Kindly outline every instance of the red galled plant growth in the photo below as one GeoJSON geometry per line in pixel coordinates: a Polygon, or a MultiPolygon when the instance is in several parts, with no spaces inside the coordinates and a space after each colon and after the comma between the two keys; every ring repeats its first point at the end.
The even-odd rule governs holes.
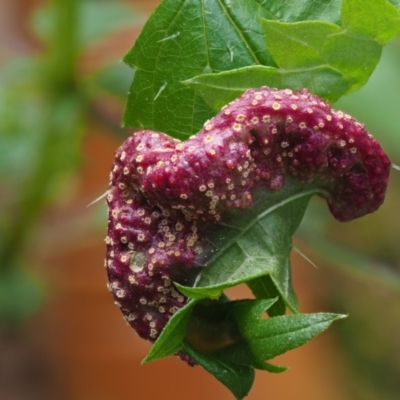
{"type": "Polygon", "coordinates": [[[340,221],[348,221],[376,210],[384,201],[391,163],[378,143],[359,122],[343,112],[333,110],[328,103],[304,90],[297,92],[265,88],[251,89],[223,108],[220,113],[206,123],[198,134],[183,142],[161,133],[147,130],[140,131],[128,138],[116,152],[107,199],[109,210],[106,265],[109,281],[108,286],[128,323],[145,339],[155,341],[173,314],[188,301],[174,285],[173,281],[190,286],[209,257],[210,247],[207,241],[207,232],[214,229],[234,209],[246,209],[252,207],[255,190],[279,191],[285,183],[286,176],[293,177],[306,185],[319,181],[323,190],[320,195],[326,199],[333,216],[340,221]]]}
{"type": "Polygon", "coordinates": [[[333,216],[340,221],[349,221],[377,210],[384,201],[391,163],[379,144],[360,123],[345,113],[333,110],[329,104],[365,85],[379,61],[382,47],[400,33],[400,7],[386,0],[350,0],[319,2],[304,0],[293,2],[242,0],[228,1],[162,0],[124,60],[135,72],[128,96],[124,120],[125,126],[142,129],[127,139],[116,152],[107,198],[109,210],[106,265],[110,290],[125,319],[141,337],[154,343],[144,362],[154,361],[175,354],[190,364],[198,363],[226,386],[238,400],[249,394],[257,369],[277,373],[286,369],[266,361],[306,343],[344,315],[329,313],[301,314],[291,280],[290,255],[293,235],[301,222],[311,196],[317,194],[325,199],[333,216]],[[224,290],[242,284],[247,285],[255,298],[231,301],[224,294],[224,290]]]}

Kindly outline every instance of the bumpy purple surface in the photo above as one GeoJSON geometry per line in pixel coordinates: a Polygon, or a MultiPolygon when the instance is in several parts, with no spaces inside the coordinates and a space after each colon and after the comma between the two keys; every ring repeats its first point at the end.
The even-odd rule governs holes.
{"type": "Polygon", "coordinates": [[[320,181],[330,195],[325,195],[332,214],[340,221],[347,221],[374,211],[382,204],[385,195],[391,163],[379,145],[358,121],[341,112],[333,110],[326,102],[304,90],[297,92],[262,88],[250,90],[228,105],[216,116],[205,124],[200,132],[183,143],[164,134],[151,131],[141,131],[128,138],[118,150],[110,177],[110,186],[107,198],[109,213],[106,265],[109,281],[108,286],[127,321],[143,339],[156,340],[171,316],[188,301],[174,286],[174,281],[190,285],[198,272],[196,261],[205,248],[204,231],[212,224],[217,224],[231,208],[250,208],[255,187],[275,191],[282,188],[288,175],[306,183],[320,181]]]}

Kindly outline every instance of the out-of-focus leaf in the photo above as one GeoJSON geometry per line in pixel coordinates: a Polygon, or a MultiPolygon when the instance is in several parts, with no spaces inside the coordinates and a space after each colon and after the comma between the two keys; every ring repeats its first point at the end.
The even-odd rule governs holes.
{"type": "Polygon", "coordinates": [[[327,260],[338,268],[341,268],[349,274],[358,276],[364,279],[366,278],[371,281],[375,281],[386,286],[392,286],[400,291],[400,274],[393,271],[389,265],[386,265],[381,261],[365,253],[355,249],[345,244],[338,242],[331,238],[326,237],[325,233],[319,232],[314,234],[309,231],[306,224],[298,235],[308,243],[312,243],[312,252],[317,255],[327,260]]]}
{"type": "Polygon", "coordinates": [[[10,325],[19,323],[38,310],[42,300],[44,291],[43,285],[31,272],[24,268],[15,265],[0,269],[0,325],[5,324],[10,325]]]}
{"type": "Polygon", "coordinates": [[[38,78],[40,71],[38,63],[29,58],[23,58],[15,59],[1,67],[0,78],[2,82],[0,89],[0,177],[3,183],[7,182],[11,185],[19,186],[24,178],[30,173],[31,169],[23,166],[34,164],[35,154],[40,136],[42,121],[43,102],[39,93],[40,88],[38,78]],[[23,111],[23,118],[20,117],[23,111]]]}
{"type": "MultiPolygon", "coordinates": [[[[77,33],[77,42],[80,49],[88,47],[96,41],[108,35],[127,28],[133,24],[143,20],[143,16],[136,10],[130,6],[125,5],[118,1],[79,0],[78,5],[78,23],[75,28],[77,33]]],[[[54,21],[52,14],[52,5],[46,5],[35,13],[33,20],[33,26],[37,34],[46,42],[48,41],[51,36],[53,29],[52,25],[54,21]]]]}
{"type": "Polygon", "coordinates": [[[115,96],[125,100],[126,97],[129,91],[130,84],[132,77],[132,70],[127,67],[124,63],[120,62],[120,63],[110,65],[97,72],[86,81],[85,84],[90,86],[95,90],[99,90],[115,96]]]}
{"type": "Polygon", "coordinates": [[[136,24],[137,23],[143,21],[143,15],[136,9],[117,0],[107,1],[87,0],[82,2],[80,14],[81,13],[79,26],[80,32],[80,43],[85,47],[98,40],[101,38],[136,24]]]}
{"type": "Polygon", "coordinates": [[[392,3],[400,12],[400,0],[389,0],[391,4],[392,3]]]}

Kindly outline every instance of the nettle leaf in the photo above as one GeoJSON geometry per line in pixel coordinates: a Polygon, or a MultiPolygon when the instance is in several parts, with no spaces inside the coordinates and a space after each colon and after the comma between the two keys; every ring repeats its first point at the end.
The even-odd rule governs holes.
{"type": "MultiPolygon", "coordinates": [[[[206,120],[216,113],[203,98],[201,93],[183,82],[198,76],[234,70],[250,66],[277,67],[266,47],[260,18],[293,21],[316,19],[338,23],[340,14],[340,0],[312,0],[285,1],[235,0],[164,0],[149,19],[131,51],[125,56],[124,61],[134,69],[134,77],[127,103],[124,121],[125,126],[163,131],[175,137],[183,139],[198,131],[206,120]]],[[[290,88],[293,83],[307,81],[307,70],[303,77],[301,70],[297,76],[292,74],[274,77],[290,88]]],[[[317,80],[316,87],[326,79],[335,79],[330,88],[340,83],[333,71],[325,71],[321,74],[329,77],[317,80]]],[[[316,79],[312,76],[303,87],[309,87],[316,79]]]]}
{"type": "Polygon", "coordinates": [[[293,313],[299,313],[298,304],[298,300],[292,286],[291,269],[290,258],[288,257],[283,263],[281,267],[277,271],[273,271],[270,276],[273,283],[279,292],[280,298],[283,302],[293,313]]]}
{"type": "Polygon", "coordinates": [[[283,189],[278,192],[261,191],[256,194],[254,205],[251,209],[233,212],[212,230],[206,238],[213,247],[210,253],[212,258],[203,261],[207,266],[199,276],[195,286],[189,287],[178,286],[179,290],[189,297],[200,299],[209,297],[214,298],[219,297],[224,289],[270,274],[273,281],[279,293],[289,308],[297,313],[297,302],[290,283],[290,266],[289,257],[292,246],[291,238],[300,223],[311,196],[322,191],[317,187],[306,187],[297,181],[288,179],[283,189]]]}
{"type": "Polygon", "coordinates": [[[183,345],[183,342],[186,336],[188,321],[193,309],[197,302],[197,300],[191,300],[182,308],[175,313],[154,344],[147,355],[142,361],[142,364],[168,357],[175,354],[181,350],[183,345]]]}
{"type": "Polygon", "coordinates": [[[341,32],[327,38],[323,51],[323,55],[327,63],[341,72],[344,81],[348,82],[348,89],[344,92],[337,95],[335,101],[345,94],[356,90],[366,83],[378,63],[381,56],[382,48],[379,44],[374,41],[363,40],[349,35],[345,32],[341,32]]]}
{"type": "Polygon", "coordinates": [[[256,356],[258,360],[269,360],[292,349],[302,346],[314,337],[329,327],[333,321],[347,317],[344,315],[328,313],[305,314],[289,315],[272,317],[267,319],[259,319],[269,305],[268,302],[265,306],[263,299],[256,301],[249,301],[251,309],[247,303],[237,304],[234,311],[238,327],[242,336],[246,341],[251,350],[252,354],[256,356]]]}
{"type": "Polygon", "coordinates": [[[332,86],[333,93],[327,100],[336,100],[348,91],[352,91],[366,83],[376,66],[380,58],[382,46],[397,36],[400,32],[400,23],[399,14],[395,7],[385,0],[368,0],[368,2],[357,0],[343,0],[341,14],[341,26],[326,22],[316,21],[311,21],[295,23],[284,23],[276,21],[263,20],[262,24],[267,42],[267,46],[277,65],[284,70],[316,66],[329,67],[340,73],[344,81],[348,83],[349,89],[345,92],[332,86]]]}
{"type": "MultiPolygon", "coordinates": [[[[384,0],[343,0],[341,19],[342,25],[349,35],[353,35],[358,36],[362,39],[374,40],[382,46],[396,37],[400,32],[400,15],[395,6],[384,0]]],[[[397,8],[399,8],[398,1],[397,8]]]]}
{"type": "Polygon", "coordinates": [[[124,61],[134,69],[134,77],[127,104],[124,120],[125,126],[163,131],[182,140],[198,131],[206,120],[210,118],[224,105],[251,87],[267,86],[297,90],[307,88],[313,93],[331,102],[365,84],[379,60],[382,46],[400,33],[398,5],[394,6],[386,0],[368,0],[368,5],[360,0],[343,0],[343,9],[339,0],[326,1],[305,0],[293,2],[289,1],[231,0],[212,1],[208,0],[164,0],[149,19],[131,51],[125,56],[124,61]]]}
{"type": "Polygon", "coordinates": [[[187,80],[183,82],[194,90],[203,97],[207,104],[215,110],[218,110],[226,104],[238,97],[249,88],[268,86],[278,88],[290,88],[293,90],[299,90],[303,88],[307,88],[313,93],[331,102],[336,101],[339,97],[338,93],[344,93],[349,90],[349,86],[343,79],[343,77],[335,68],[327,66],[318,66],[303,68],[298,68],[294,70],[285,70],[272,67],[257,65],[253,65],[235,70],[212,74],[203,74],[187,80]]]}
{"type": "MultiPolygon", "coordinates": [[[[195,331],[205,331],[207,325],[216,325],[212,320],[217,314],[217,320],[222,322],[221,331],[225,330],[222,315],[229,315],[229,311],[237,302],[224,303],[223,290],[244,282],[248,284],[257,298],[263,299],[256,302],[256,308],[246,310],[257,319],[266,309],[271,308],[271,315],[284,314],[287,307],[297,314],[298,310],[297,298],[291,286],[290,267],[291,238],[300,223],[311,196],[322,191],[316,187],[306,188],[296,180],[288,179],[283,189],[278,192],[260,192],[256,194],[253,209],[233,213],[220,224],[209,234],[208,239],[213,246],[208,266],[199,277],[195,287],[186,287],[176,284],[177,288],[184,294],[195,299],[190,302],[173,316],[143,362],[152,361],[169,356],[181,350],[187,333],[188,325],[196,326],[195,331]],[[200,309],[195,307],[196,301],[211,298],[221,298],[223,302],[205,303],[208,307],[204,313],[206,317],[199,318],[200,309]]],[[[240,348],[234,348],[235,354],[241,354],[236,361],[226,359],[227,349],[215,354],[211,359],[209,355],[198,355],[193,358],[207,369],[218,370],[217,366],[226,370],[226,363],[242,363],[241,367],[262,369],[272,372],[283,372],[285,368],[271,365],[254,353],[246,337],[240,348]]],[[[247,306],[255,303],[245,302],[247,306]]],[[[230,367],[236,372],[235,365],[230,367]]]]}
{"type": "Polygon", "coordinates": [[[311,20],[317,20],[326,21],[334,23],[339,23],[340,19],[341,0],[298,0],[294,1],[290,0],[282,0],[278,1],[274,0],[256,0],[260,5],[268,10],[274,18],[278,19],[285,22],[293,22],[311,20]]]}
{"type": "Polygon", "coordinates": [[[241,300],[228,303],[224,307],[229,309],[228,318],[235,321],[242,338],[236,342],[219,350],[211,352],[200,351],[187,340],[183,342],[182,348],[184,352],[224,384],[238,399],[242,399],[247,394],[251,387],[254,379],[254,369],[265,370],[272,373],[282,373],[288,368],[269,364],[267,360],[306,343],[315,336],[323,331],[334,321],[345,317],[344,315],[324,313],[314,314],[302,314],[261,319],[262,315],[272,307],[277,299],[252,300],[241,300]]]}
{"type": "Polygon", "coordinates": [[[400,25],[399,13],[394,6],[385,0],[362,2],[358,0],[343,0],[341,15],[341,26],[325,21],[309,21],[290,23],[268,19],[262,19],[261,24],[265,35],[267,47],[278,68],[267,66],[251,66],[213,74],[201,74],[185,81],[187,85],[203,96],[206,102],[216,110],[236,97],[250,87],[260,87],[264,85],[280,89],[289,87],[295,91],[305,87],[315,94],[333,103],[345,94],[357,89],[366,83],[379,61],[383,45],[397,36],[400,32],[400,25]]]}
{"type": "Polygon", "coordinates": [[[254,368],[247,365],[238,364],[228,360],[223,360],[210,354],[197,351],[186,341],[183,346],[184,351],[194,360],[210,373],[212,374],[232,392],[237,399],[242,399],[247,395],[251,388],[255,378],[254,368]]]}
{"type": "Polygon", "coordinates": [[[312,21],[293,23],[286,23],[263,19],[262,25],[266,39],[268,48],[274,58],[274,60],[279,67],[285,69],[305,68],[315,65],[319,65],[324,63],[321,53],[321,51],[328,36],[335,34],[341,31],[340,26],[331,23],[319,21],[312,21]]]}
{"type": "MultiPolygon", "coordinates": [[[[254,369],[266,370],[273,373],[279,373],[285,371],[286,367],[275,366],[266,362],[253,353],[248,343],[236,335],[234,343],[216,351],[200,351],[186,339],[183,343],[183,350],[194,360],[219,380],[234,394],[236,398],[241,399],[247,394],[251,387],[254,379],[254,369]]],[[[249,313],[254,314],[254,309],[258,309],[260,314],[273,305],[276,299],[270,299],[257,301],[243,300],[231,302],[219,303],[217,307],[211,308],[213,304],[207,303],[202,303],[206,306],[201,310],[201,303],[194,309],[195,319],[195,330],[207,330],[207,324],[211,328],[208,334],[217,335],[222,331],[222,336],[227,333],[227,329],[223,327],[230,323],[235,325],[237,331],[235,320],[240,318],[240,312],[249,313]],[[215,317],[220,323],[217,328],[215,325],[215,317]]]]}
{"type": "MultiPolygon", "coordinates": [[[[277,366],[269,363],[263,360],[262,361],[258,360],[256,355],[253,355],[249,346],[244,339],[240,341],[227,347],[213,353],[212,352],[212,356],[224,362],[228,362],[241,365],[250,366],[255,369],[263,370],[272,373],[280,373],[284,372],[289,368],[282,366],[277,366]]],[[[267,310],[269,311],[271,307],[267,310]]]]}
{"type": "Polygon", "coordinates": [[[141,127],[162,131],[176,137],[185,138],[198,131],[206,119],[210,118],[215,113],[194,90],[186,86],[181,82],[197,75],[234,69],[247,65],[258,64],[273,64],[264,43],[261,27],[260,18],[271,16],[253,0],[212,1],[204,0],[164,0],[149,19],[131,51],[125,56],[124,61],[136,71],[128,100],[124,121],[126,126],[141,127]]]}
{"type": "MultiPolygon", "coordinates": [[[[272,279],[270,274],[247,282],[247,285],[251,290],[256,299],[271,299],[276,298],[277,300],[268,310],[268,314],[271,316],[281,315],[285,314],[287,305],[284,300],[281,296],[278,290],[276,285],[272,279]]],[[[296,304],[295,310],[297,310],[297,306],[296,304]]],[[[293,288],[290,289],[293,291],[293,288]]]]}

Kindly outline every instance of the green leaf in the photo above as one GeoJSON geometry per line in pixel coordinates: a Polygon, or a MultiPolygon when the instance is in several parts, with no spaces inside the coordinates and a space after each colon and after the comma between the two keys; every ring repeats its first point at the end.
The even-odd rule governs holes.
{"type": "Polygon", "coordinates": [[[188,321],[194,307],[197,302],[196,300],[191,300],[182,308],[177,311],[170,320],[150,350],[146,357],[142,360],[142,364],[149,362],[158,360],[175,354],[182,349],[184,339],[186,335],[188,321]]]}
{"type": "Polygon", "coordinates": [[[212,245],[211,258],[205,260],[207,266],[198,278],[195,287],[189,288],[179,286],[179,290],[186,295],[193,298],[217,297],[222,293],[223,289],[247,282],[259,277],[270,274],[282,295],[286,298],[288,302],[296,311],[297,307],[290,295],[287,272],[279,272],[282,268],[286,270],[289,266],[288,262],[291,249],[291,238],[301,221],[311,195],[321,192],[316,183],[314,187],[306,187],[297,181],[288,179],[284,187],[277,192],[261,191],[255,194],[254,206],[250,209],[233,212],[219,224],[208,234],[207,239],[212,245]]]}
{"type": "Polygon", "coordinates": [[[217,301],[206,299],[199,302],[198,300],[191,300],[172,317],[164,328],[161,334],[152,347],[148,354],[142,362],[145,363],[168,357],[179,352],[182,348],[185,337],[195,341],[200,340],[201,344],[207,343],[207,347],[210,342],[218,343],[217,347],[221,347],[220,342],[225,344],[228,337],[230,341],[240,338],[235,323],[229,316],[229,311],[232,309],[234,302],[230,302],[228,298],[224,295],[217,301]]]}
{"type": "Polygon", "coordinates": [[[207,354],[196,350],[186,341],[183,346],[184,351],[206,370],[212,374],[232,392],[237,399],[242,399],[247,395],[251,388],[254,381],[254,369],[250,366],[242,365],[227,361],[223,361],[220,359],[215,357],[211,354],[207,354]]]}
{"type": "Polygon", "coordinates": [[[250,366],[256,369],[263,370],[272,373],[280,373],[284,372],[289,368],[282,366],[278,366],[262,361],[258,360],[252,353],[250,348],[247,343],[243,339],[241,341],[226,347],[216,352],[212,353],[213,356],[221,361],[226,362],[230,362],[236,364],[250,366]]]}
{"type": "MultiPolygon", "coordinates": [[[[347,317],[343,315],[327,313],[305,314],[289,315],[272,317],[267,319],[259,320],[258,311],[262,308],[260,304],[254,304],[255,311],[249,314],[248,310],[243,311],[239,307],[235,309],[238,327],[243,337],[246,341],[251,349],[252,353],[260,360],[268,360],[306,343],[314,337],[329,327],[332,322],[347,317]]],[[[257,303],[261,301],[254,301],[257,303]]]]}
{"type": "Polygon", "coordinates": [[[281,296],[277,288],[270,275],[266,275],[252,280],[246,283],[248,287],[249,287],[256,299],[268,299],[277,298],[277,300],[268,310],[268,314],[271,316],[281,315],[285,314],[287,305],[281,296]]]}
{"type": "Polygon", "coordinates": [[[202,96],[209,106],[217,110],[236,98],[249,88],[255,88],[265,86],[273,87],[279,89],[289,88],[296,90],[307,88],[313,93],[333,103],[349,90],[348,84],[344,81],[343,77],[335,68],[327,66],[321,66],[291,70],[290,71],[266,66],[260,66],[254,65],[235,70],[212,74],[203,74],[184,81],[184,83],[195,90],[198,94],[202,96]]]}
{"type": "Polygon", "coordinates": [[[328,22],[318,21],[307,21],[290,23],[267,19],[261,20],[263,30],[269,52],[278,67],[254,65],[212,74],[206,73],[187,79],[184,83],[193,89],[204,98],[208,105],[218,110],[225,104],[237,97],[250,87],[270,86],[281,89],[289,87],[294,90],[305,88],[330,102],[335,102],[343,95],[357,89],[366,83],[379,61],[383,45],[400,33],[399,12],[385,0],[378,0],[387,18],[377,21],[371,26],[366,23],[368,19],[375,20],[379,4],[370,9],[356,0],[347,0],[344,4],[342,12],[347,24],[343,27],[328,22]],[[364,17],[352,19],[349,15],[363,15],[364,17]],[[365,29],[369,30],[370,35],[365,35],[365,29]],[[363,21],[369,28],[363,28],[363,21]]]}
{"type": "Polygon", "coordinates": [[[286,371],[290,368],[285,366],[280,366],[269,363],[265,361],[261,362],[260,360],[254,360],[252,366],[256,369],[262,370],[271,373],[281,373],[286,371]]]}
{"type": "Polygon", "coordinates": [[[341,28],[337,25],[326,22],[318,21],[312,21],[293,23],[285,23],[263,19],[262,24],[263,29],[267,42],[267,46],[277,65],[281,68],[285,69],[308,68],[325,63],[320,53],[327,37],[341,31],[341,28]]]}
{"type": "MultiPolygon", "coordinates": [[[[375,1],[369,0],[367,4],[358,0],[344,0],[341,15],[342,27],[327,22],[317,21],[311,21],[295,23],[284,23],[276,21],[263,20],[262,23],[268,48],[277,65],[284,70],[292,70],[316,66],[329,67],[341,74],[344,80],[349,86],[349,91],[353,91],[366,83],[378,63],[381,53],[381,47],[400,33],[400,15],[393,5],[384,0],[375,1]]],[[[332,90],[337,93],[330,98],[337,99],[344,94],[332,86],[332,90]]]]}
{"type": "MultiPolygon", "coordinates": [[[[104,37],[132,26],[132,23],[138,22],[142,16],[138,11],[125,5],[118,1],[109,2],[105,1],[81,0],[78,3],[78,8],[79,24],[75,27],[77,38],[77,44],[80,49],[88,47],[100,39],[104,37]]],[[[40,8],[35,12],[33,20],[33,27],[37,34],[47,43],[52,34],[54,18],[53,17],[53,5],[47,4],[42,8],[40,8]]]]}
{"type": "Polygon", "coordinates": [[[344,32],[341,32],[328,38],[323,49],[325,61],[343,74],[343,78],[348,84],[349,88],[347,92],[351,92],[357,89],[366,83],[379,61],[381,55],[382,49],[376,42],[372,41],[362,40],[348,35],[344,32]],[[345,55],[352,54],[350,59],[345,55]]]}
{"type": "Polygon", "coordinates": [[[287,258],[282,264],[280,268],[273,272],[269,275],[260,277],[250,281],[247,284],[256,298],[259,299],[266,299],[278,297],[278,301],[274,304],[268,312],[270,316],[283,315],[285,312],[287,307],[294,313],[299,313],[297,297],[292,287],[291,272],[290,258],[287,258]]]}
{"type": "MultiPolygon", "coordinates": [[[[270,86],[281,89],[288,87],[294,90],[306,88],[315,94],[333,103],[345,94],[357,89],[366,83],[379,61],[383,44],[399,34],[399,12],[385,0],[381,0],[386,4],[383,8],[388,15],[386,22],[369,28],[375,33],[366,38],[357,21],[347,21],[348,25],[343,28],[330,22],[311,21],[291,23],[262,19],[262,26],[266,39],[268,50],[279,68],[255,65],[214,74],[201,74],[183,82],[202,96],[209,105],[217,110],[238,96],[250,87],[270,86]],[[375,40],[375,36],[380,38],[379,43],[375,40]],[[351,24],[352,30],[347,29],[351,24]],[[359,32],[358,36],[353,32],[359,32]]],[[[363,6],[348,0],[352,7],[358,7],[354,14],[361,12],[375,20],[375,14],[363,6]]],[[[343,15],[350,12],[344,4],[343,15]]]]}
{"type": "Polygon", "coordinates": [[[342,25],[349,35],[354,35],[363,39],[375,40],[382,46],[390,41],[400,34],[400,15],[395,6],[391,4],[386,0],[342,0],[342,12],[341,17],[342,25]]]}
{"type": "Polygon", "coordinates": [[[230,389],[237,398],[243,398],[249,391],[254,378],[254,368],[276,373],[284,372],[287,368],[270,364],[266,360],[293,348],[300,346],[325,329],[335,320],[344,317],[336,314],[319,314],[283,316],[260,320],[261,316],[274,305],[277,299],[249,300],[241,300],[229,303],[226,298],[216,303],[206,301],[193,308],[195,301],[193,301],[175,314],[144,361],[150,361],[170,355],[182,350],[230,389]],[[185,340],[188,322],[198,332],[203,332],[207,336],[215,333],[215,317],[219,322],[219,329],[223,339],[228,333],[236,342],[217,351],[207,353],[196,349],[185,340]],[[240,337],[232,331],[231,322],[235,322],[234,330],[239,329],[240,337]]]}
{"type": "Polygon", "coordinates": [[[251,300],[247,300],[237,301],[234,306],[233,311],[235,318],[242,323],[238,325],[249,323],[253,323],[254,321],[258,321],[261,316],[272,306],[273,306],[277,299],[275,298],[273,299],[251,300]]]}
{"type": "Polygon", "coordinates": [[[271,12],[271,19],[277,19],[286,22],[293,22],[311,20],[317,20],[326,21],[334,23],[338,23],[340,19],[341,0],[295,0],[297,1],[289,0],[282,0],[278,1],[274,0],[256,0],[258,4],[271,12]]]}
{"type": "Polygon", "coordinates": [[[126,126],[163,131],[182,140],[198,131],[206,120],[210,118],[224,105],[250,87],[266,86],[297,90],[305,88],[332,103],[348,92],[355,90],[366,82],[378,62],[382,45],[399,33],[398,10],[385,0],[379,0],[379,4],[371,8],[357,0],[345,0],[342,12],[346,24],[342,27],[337,25],[340,21],[340,0],[326,1],[305,0],[293,2],[270,0],[223,0],[214,2],[203,0],[163,0],[147,23],[131,51],[126,56],[124,61],[135,70],[124,119],[126,126]],[[360,21],[375,20],[378,8],[383,11],[384,16],[366,29],[360,21]],[[366,17],[347,18],[350,13],[366,17]],[[267,41],[267,47],[263,38],[265,34],[267,41]]]}
{"type": "MultiPolygon", "coordinates": [[[[253,65],[276,66],[266,48],[260,18],[294,21],[316,19],[334,22],[339,20],[340,0],[299,0],[295,2],[282,1],[240,0],[223,0],[217,1],[195,0],[164,0],[149,19],[131,51],[123,59],[135,72],[124,117],[125,126],[157,130],[182,139],[186,138],[200,129],[205,121],[213,116],[215,112],[203,99],[200,94],[182,82],[200,75],[233,70],[253,65]]],[[[285,81],[286,87],[305,78],[283,76],[277,78],[285,81]]],[[[332,76],[331,71],[323,71],[322,74],[332,76]]],[[[335,87],[341,80],[336,80],[330,87],[335,87]]]]}
{"type": "Polygon", "coordinates": [[[192,0],[164,0],[149,19],[131,51],[125,56],[124,61],[136,71],[128,100],[124,121],[126,126],[143,127],[165,132],[176,137],[185,138],[198,131],[205,121],[213,115],[213,111],[194,90],[184,85],[182,81],[206,72],[217,72],[232,69],[251,64],[270,64],[272,61],[265,47],[260,24],[260,17],[270,15],[253,0],[218,1],[192,0]]]}
{"type": "Polygon", "coordinates": [[[298,300],[292,286],[291,269],[290,258],[288,257],[279,269],[271,273],[271,278],[277,289],[281,297],[288,308],[294,313],[299,313],[298,300]]]}

